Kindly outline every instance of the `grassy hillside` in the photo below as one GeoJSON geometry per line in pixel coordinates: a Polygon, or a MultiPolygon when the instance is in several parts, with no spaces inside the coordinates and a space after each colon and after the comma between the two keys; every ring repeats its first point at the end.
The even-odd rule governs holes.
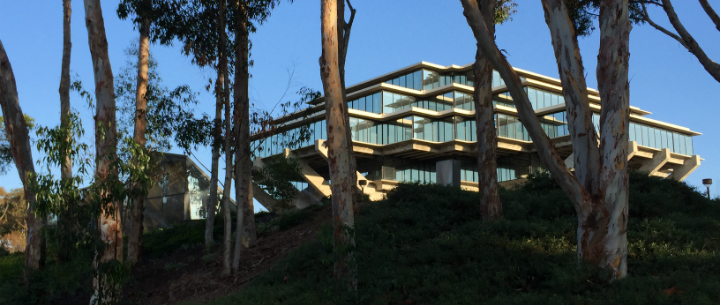
{"type": "Polygon", "coordinates": [[[493,223],[480,223],[477,194],[448,187],[412,185],[402,185],[389,194],[387,201],[365,206],[357,217],[356,227],[359,291],[356,297],[345,293],[342,286],[329,278],[332,270],[331,233],[328,225],[319,234],[318,239],[303,246],[235,295],[216,300],[210,304],[428,304],[591,304],[720,304],[720,202],[708,200],[686,184],[632,173],[630,185],[629,277],[609,284],[605,271],[576,263],[574,210],[561,191],[548,177],[537,177],[518,189],[501,191],[506,219],[493,223]]]}
{"type": "MultiPolygon", "coordinates": [[[[519,188],[501,191],[505,220],[492,223],[480,223],[478,194],[448,187],[401,184],[385,201],[365,204],[356,217],[357,262],[360,289],[356,295],[348,295],[341,285],[330,278],[333,264],[331,230],[328,224],[330,209],[326,206],[288,214],[272,219],[272,215],[255,215],[259,221],[260,244],[245,254],[244,265],[253,267],[241,279],[254,279],[247,284],[242,280],[217,278],[220,268],[220,247],[206,254],[202,246],[204,223],[195,223],[146,234],[144,247],[146,260],[125,288],[126,304],[155,304],[174,303],[185,299],[212,300],[210,304],[498,304],[711,304],[720,304],[720,201],[707,199],[684,183],[632,173],[630,181],[629,278],[610,283],[605,271],[577,263],[575,251],[576,220],[572,206],[552,180],[546,176],[535,177],[519,188]],[[167,298],[167,292],[178,298],[167,298]]],[[[50,260],[40,282],[30,287],[18,287],[23,260],[21,255],[0,255],[0,304],[23,304],[36,303],[69,304],[88,303],[90,271],[87,258],[60,265],[50,260]]],[[[215,227],[216,239],[222,236],[222,223],[215,227]]]]}

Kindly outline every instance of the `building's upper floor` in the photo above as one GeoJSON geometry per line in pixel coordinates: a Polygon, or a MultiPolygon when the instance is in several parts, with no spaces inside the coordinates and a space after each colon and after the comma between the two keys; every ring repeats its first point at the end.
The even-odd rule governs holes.
{"type": "MultiPolygon", "coordinates": [[[[471,142],[476,141],[473,94],[474,88],[471,65],[459,66],[441,66],[425,62],[421,62],[351,86],[347,88],[349,112],[351,116],[350,126],[354,141],[377,145],[387,145],[411,139],[432,142],[463,141],[471,142]]],[[[564,99],[560,80],[516,68],[538,118],[550,138],[567,137],[568,133],[564,99]]],[[[637,142],[641,146],[657,149],[669,148],[673,153],[690,156],[694,154],[692,137],[701,134],[684,127],[648,118],[650,112],[631,106],[629,140],[637,142]]],[[[284,147],[301,147],[310,145],[314,140],[325,139],[324,104],[322,99],[310,106],[310,110],[291,114],[278,120],[281,133],[275,135],[269,141],[255,142],[262,147],[259,154],[265,156],[280,153],[284,147]],[[286,145],[298,136],[301,126],[310,126],[310,137],[297,145],[286,145]]],[[[493,70],[492,92],[497,132],[499,137],[521,142],[530,142],[530,137],[518,118],[514,103],[501,77],[493,70]]],[[[600,100],[597,90],[588,89],[594,125],[599,129],[600,100]]],[[[260,139],[263,135],[256,135],[255,139],[260,139]]]]}

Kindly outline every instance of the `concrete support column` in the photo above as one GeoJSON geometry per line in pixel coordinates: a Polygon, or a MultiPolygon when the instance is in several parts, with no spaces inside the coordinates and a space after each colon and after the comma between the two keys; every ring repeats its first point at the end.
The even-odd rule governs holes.
{"type": "Polygon", "coordinates": [[[437,181],[436,179],[438,185],[457,186],[461,186],[460,167],[460,160],[448,159],[450,160],[445,160],[437,161],[436,166],[436,173],[437,181]]]}

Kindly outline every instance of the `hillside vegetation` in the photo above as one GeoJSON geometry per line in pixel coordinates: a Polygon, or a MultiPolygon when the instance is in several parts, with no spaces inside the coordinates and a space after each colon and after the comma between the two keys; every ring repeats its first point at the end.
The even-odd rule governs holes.
{"type": "Polygon", "coordinates": [[[684,183],[632,173],[630,181],[629,277],[609,284],[608,275],[602,270],[577,263],[575,249],[576,220],[572,206],[552,180],[546,176],[534,177],[520,188],[502,191],[505,219],[494,223],[479,222],[478,194],[449,187],[414,185],[402,185],[390,193],[386,201],[370,204],[361,209],[356,221],[357,261],[359,273],[359,290],[356,296],[347,294],[341,285],[330,279],[332,264],[330,228],[326,226],[315,240],[304,245],[237,294],[216,300],[212,304],[420,304],[720,304],[720,201],[711,201],[684,183]]]}
{"type": "MultiPolygon", "coordinates": [[[[199,285],[209,280],[194,274],[216,274],[219,247],[206,255],[202,249],[202,222],[146,234],[145,253],[148,263],[136,275],[144,278],[131,278],[125,292],[127,304],[147,304],[201,301],[216,305],[233,304],[593,304],[720,304],[720,201],[707,199],[700,193],[683,183],[630,173],[629,278],[609,283],[606,272],[577,262],[575,250],[576,221],[573,207],[550,177],[542,175],[515,189],[502,189],[505,220],[489,223],[480,222],[478,194],[451,187],[405,184],[390,193],[385,201],[364,204],[356,217],[356,231],[359,292],[353,296],[331,278],[333,262],[329,208],[325,206],[288,214],[264,221],[260,228],[262,238],[257,249],[249,252],[248,262],[267,256],[262,265],[247,273],[248,284],[217,281],[222,287],[204,292],[199,285]],[[183,291],[191,292],[174,300],[158,294],[175,286],[174,280],[188,277],[182,287],[168,293],[178,296],[183,291]]],[[[38,301],[59,304],[86,303],[89,270],[79,269],[84,263],[61,265],[50,263],[42,285],[23,291],[17,285],[22,268],[22,256],[6,254],[0,258],[0,304],[22,304],[38,301]],[[40,301],[28,291],[42,291],[47,297],[40,301]]],[[[221,234],[221,224],[217,225],[216,236],[221,234]]],[[[256,215],[261,220],[271,215],[256,215]]]]}

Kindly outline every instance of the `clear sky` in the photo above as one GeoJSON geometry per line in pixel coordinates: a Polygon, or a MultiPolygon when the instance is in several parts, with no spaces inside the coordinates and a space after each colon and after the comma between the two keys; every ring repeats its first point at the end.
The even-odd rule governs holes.
{"type": "MultiPolygon", "coordinates": [[[[474,39],[462,13],[460,2],[451,0],[354,0],[353,4],[358,11],[352,31],[346,70],[347,84],[353,84],[422,61],[443,65],[472,63],[476,48],[474,39]]],[[[704,134],[694,138],[694,150],[706,161],[685,181],[700,187],[702,178],[714,178],[718,181],[711,190],[713,194],[720,194],[720,177],[716,177],[720,164],[720,151],[717,142],[720,123],[718,119],[720,86],[681,45],[646,25],[638,25],[631,33],[630,82],[631,105],[652,112],[651,118],[687,127],[704,134]]],[[[62,0],[20,1],[0,0],[0,38],[8,54],[16,77],[21,107],[25,113],[35,118],[38,124],[48,126],[59,124],[59,86],[62,50],[62,0]]],[[[295,100],[294,92],[303,85],[322,91],[318,62],[320,54],[320,0],[296,0],[283,2],[251,38],[253,43],[252,55],[255,65],[251,69],[250,95],[257,108],[271,109],[278,101],[295,100]],[[291,74],[292,78],[288,94],[284,96],[291,74]]],[[[507,52],[508,60],[513,66],[554,77],[558,74],[549,34],[539,0],[517,0],[519,5],[512,21],[497,27],[497,40],[499,47],[507,52]]],[[[193,66],[176,46],[151,45],[151,51],[158,63],[161,76],[168,87],[188,84],[201,95],[197,113],[214,113],[214,97],[203,89],[214,71],[193,66]]],[[[104,0],[102,3],[113,71],[116,75],[126,63],[125,49],[139,38],[131,22],[117,19],[117,0],[104,0]]],[[[82,1],[74,0],[73,4],[71,73],[80,77],[88,91],[93,92],[93,77],[82,1]]],[[[720,56],[720,35],[697,3],[676,6],[680,18],[710,56],[717,60],[720,56]]],[[[579,41],[590,87],[597,88],[595,73],[598,44],[598,32],[579,41]]],[[[87,133],[85,141],[92,143],[92,115],[83,100],[73,94],[71,103],[81,114],[87,133]]],[[[0,185],[8,189],[22,186],[15,169],[0,177],[0,185]]],[[[196,154],[206,166],[210,165],[210,149],[200,149],[196,154]]],[[[652,10],[651,15],[661,24],[670,27],[661,10],[652,10]]],[[[41,156],[35,150],[33,156],[37,161],[41,156]]]]}

